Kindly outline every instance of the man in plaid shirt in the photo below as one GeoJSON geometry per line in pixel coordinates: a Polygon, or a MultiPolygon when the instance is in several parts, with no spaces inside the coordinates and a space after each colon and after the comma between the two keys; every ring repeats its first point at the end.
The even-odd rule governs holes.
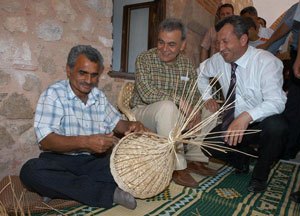
{"type": "Polygon", "coordinates": [[[20,179],[30,189],[49,199],[56,198],[79,201],[90,206],[110,208],[113,202],[133,210],[136,206],[136,201],[132,195],[119,189],[110,172],[110,155],[109,151],[117,141],[113,134],[127,134],[131,132],[138,132],[147,130],[141,123],[121,120],[120,114],[116,110],[108,101],[103,92],[97,88],[99,78],[103,69],[103,58],[99,51],[90,46],[80,45],[72,48],[69,54],[66,68],[68,79],[54,83],[45,90],[40,97],[37,106],[35,117],[34,126],[40,147],[43,151],[38,158],[31,159],[25,163],[20,172],[20,179]]]}
{"type": "MultiPolygon", "coordinates": [[[[185,82],[187,87],[192,83],[195,83],[197,79],[197,74],[191,61],[180,52],[184,50],[186,42],[186,28],[180,20],[176,19],[166,19],[160,24],[159,29],[158,43],[157,48],[151,49],[140,54],[137,58],[136,63],[135,80],[135,85],[132,98],[130,104],[137,120],[141,121],[144,125],[159,134],[168,136],[175,125],[179,110],[180,99],[184,90],[184,95],[188,95],[188,88],[184,88],[185,82]],[[175,91],[177,96],[174,97],[175,91]]],[[[175,170],[173,174],[173,180],[178,184],[191,187],[197,187],[198,183],[193,178],[187,170],[203,175],[212,176],[217,172],[208,168],[200,161],[208,161],[201,151],[199,147],[188,145],[186,149],[183,148],[183,144],[180,145],[177,156],[178,160],[176,161],[175,170]]],[[[195,103],[199,98],[199,93],[197,92],[194,99],[195,103]]]]}

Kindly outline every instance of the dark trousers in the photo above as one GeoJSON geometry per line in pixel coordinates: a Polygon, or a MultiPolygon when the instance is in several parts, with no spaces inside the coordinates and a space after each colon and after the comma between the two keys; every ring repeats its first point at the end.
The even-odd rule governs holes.
{"type": "Polygon", "coordinates": [[[114,192],[117,186],[110,172],[109,161],[110,163],[110,154],[92,155],[79,155],[75,156],[46,152],[40,154],[39,158],[35,158],[28,161],[22,167],[20,174],[20,178],[24,185],[42,195],[51,198],[57,198],[71,200],[75,200],[90,206],[108,208],[112,206],[114,192]]]}
{"type": "MultiPolygon", "coordinates": [[[[232,148],[241,151],[253,154],[254,150],[249,146],[252,144],[258,144],[258,159],[253,172],[252,179],[263,181],[267,180],[272,164],[279,159],[282,153],[286,139],[288,129],[286,121],[282,115],[274,115],[265,119],[261,122],[259,122],[249,125],[248,129],[254,129],[261,130],[261,132],[253,134],[244,135],[242,142],[237,144],[235,147],[231,147],[227,144],[218,144],[232,148]]],[[[210,149],[206,147],[206,148],[212,155],[211,157],[227,162],[235,168],[241,168],[242,165],[249,162],[249,157],[243,154],[232,151],[227,151],[227,154],[220,151],[210,149]]],[[[223,142],[223,138],[213,138],[214,134],[206,136],[205,141],[208,142],[223,142]]],[[[217,132],[221,131],[221,125],[217,125],[211,132],[217,132]]],[[[208,157],[210,155],[204,151],[204,152],[208,157]]]]}
{"type": "Polygon", "coordinates": [[[286,149],[284,157],[288,159],[289,158],[294,158],[299,151],[300,149],[300,79],[297,79],[294,75],[294,73],[292,69],[294,63],[297,55],[297,50],[291,49],[290,55],[291,57],[290,80],[289,90],[288,93],[286,107],[284,113],[284,115],[288,123],[289,129],[288,141],[286,147],[286,149]]]}

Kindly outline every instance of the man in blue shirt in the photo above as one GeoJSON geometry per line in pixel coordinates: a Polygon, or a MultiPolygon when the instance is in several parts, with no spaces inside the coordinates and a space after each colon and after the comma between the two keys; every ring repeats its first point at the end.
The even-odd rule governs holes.
{"type": "Polygon", "coordinates": [[[136,201],[132,195],[119,189],[110,172],[110,150],[117,141],[113,134],[127,134],[131,132],[138,132],[147,130],[141,123],[121,120],[121,116],[109,102],[102,91],[97,88],[100,76],[103,70],[103,58],[98,50],[90,46],[80,45],[72,48],[69,54],[66,67],[68,79],[54,83],[45,90],[40,97],[37,106],[35,115],[34,126],[40,147],[43,151],[38,158],[31,159],[25,163],[20,172],[20,178],[27,187],[45,197],[75,200],[90,206],[110,208],[114,202],[130,209],[135,209],[136,201]]]}
{"type": "Polygon", "coordinates": [[[265,44],[258,46],[258,48],[266,49],[271,52],[276,52],[281,44],[284,42],[288,34],[288,33],[292,32],[293,36],[293,40],[290,46],[291,68],[289,68],[290,72],[290,80],[288,86],[288,99],[286,104],[286,108],[284,114],[288,122],[289,128],[288,143],[286,144],[286,148],[282,158],[286,159],[295,158],[300,149],[300,129],[299,125],[300,119],[300,79],[294,75],[295,69],[295,63],[299,62],[300,57],[298,57],[299,27],[299,20],[297,20],[297,16],[300,16],[299,3],[295,3],[290,9],[289,8],[286,14],[283,18],[278,28],[271,37],[265,44]]]}

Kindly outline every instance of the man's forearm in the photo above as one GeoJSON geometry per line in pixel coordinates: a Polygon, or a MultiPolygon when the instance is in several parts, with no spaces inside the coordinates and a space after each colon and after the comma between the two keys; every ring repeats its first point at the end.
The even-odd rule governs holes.
{"type": "Polygon", "coordinates": [[[75,151],[86,150],[86,145],[88,142],[88,136],[66,136],[60,135],[53,133],[52,133],[48,135],[40,142],[43,150],[47,151],[62,152],[68,152],[75,151]]]}
{"type": "Polygon", "coordinates": [[[291,31],[291,26],[290,28],[287,24],[283,23],[281,25],[272,35],[267,41],[265,44],[267,48],[273,44],[275,42],[291,31]]]}

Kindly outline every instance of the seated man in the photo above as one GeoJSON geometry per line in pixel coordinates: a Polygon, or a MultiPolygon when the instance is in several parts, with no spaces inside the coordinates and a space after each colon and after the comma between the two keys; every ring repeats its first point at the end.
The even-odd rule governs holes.
{"type": "Polygon", "coordinates": [[[99,51],[90,46],[79,45],[72,48],[68,56],[66,69],[68,79],[56,82],[45,90],[40,97],[37,106],[35,115],[34,126],[40,147],[43,151],[38,158],[31,159],[24,164],[20,173],[20,179],[27,187],[45,197],[75,200],[90,206],[110,208],[114,202],[131,209],[136,208],[136,201],[132,195],[118,188],[110,172],[110,150],[117,141],[113,133],[124,134],[146,130],[141,123],[121,120],[120,115],[108,101],[102,91],[97,88],[99,79],[103,69],[103,58],[99,51]]]}
{"type": "MultiPolygon", "coordinates": [[[[179,113],[178,107],[181,101],[181,96],[183,92],[187,95],[188,87],[184,88],[185,83],[188,85],[195,83],[197,76],[196,71],[190,60],[180,52],[184,50],[186,42],[186,28],[180,20],[176,19],[166,19],[160,24],[159,29],[158,42],[157,47],[144,52],[139,55],[136,60],[135,85],[130,103],[137,120],[141,121],[146,127],[159,134],[168,136],[174,127],[179,113]],[[178,93],[173,103],[175,92],[178,93]]],[[[183,148],[183,144],[180,144],[175,167],[176,171],[173,174],[173,180],[178,184],[191,187],[197,187],[198,184],[186,169],[186,168],[199,174],[211,176],[216,174],[216,171],[209,169],[203,165],[203,161],[207,162],[208,160],[197,146],[188,145],[186,149],[183,148]],[[185,159],[189,160],[188,164],[185,159]]],[[[194,102],[198,101],[199,97],[198,91],[194,102]]]]}
{"type": "MultiPolygon", "coordinates": [[[[208,142],[213,142],[223,146],[246,152],[251,153],[251,149],[249,145],[255,143],[259,144],[259,155],[248,187],[248,191],[253,192],[260,192],[265,190],[268,177],[272,164],[278,160],[282,154],[288,129],[286,121],[281,114],[285,108],[286,96],[282,89],[283,80],[282,73],[283,67],[282,62],[270,53],[263,50],[248,46],[248,35],[247,26],[243,18],[239,16],[232,16],[224,19],[216,25],[217,36],[217,40],[220,47],[220,52],[201,64],[198,69],[200,74],[199,85],[200,92],[203,93],[209,84],[209,77],[215,77],[221,74],[219,81],[224,95],[230,108],[227,109],[223,114],[222,124],[216,126],[211,132],[224,132],[224,138],[214,134],[209,135],[204,139],[208,142]],[[246,129],[262,130],[259,133],[244,135],[246,129]]],[[[227,162],[236,169],[237,174],[247,173],[249,170],[249,158],[243,154],[232,151],[227,153],[207,148],[213,157],[227,162]]],[[[205,95],[204,98],[206,107],[213,112],[217,111],[220,107],[210,95],[205,95]]]]}

